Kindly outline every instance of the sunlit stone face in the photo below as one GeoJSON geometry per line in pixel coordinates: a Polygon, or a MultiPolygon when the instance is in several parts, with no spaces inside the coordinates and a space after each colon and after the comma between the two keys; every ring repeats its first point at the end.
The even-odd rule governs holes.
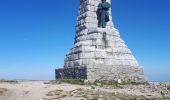
{"type": "MultiPolygon", "coordinates": [[[[118,30],[114,27],[111,14],[111,7],[109,10],[109,15],[110,21],[107,23],[106,28],[99,28],[98,26],[98,22],[96,13],[98,6],[98,4],[102,2],[101,0],[80,0],[77,19],[76,28],[76,34],[75,38],[74,45],[65,56],[64,67],[63,69],[57,69],[56,72],[56,79],[61,78],[65,76],[67,77],[71,77],[76,79],[83,78],[81,79],[104,80],[112,80],[119,81],[117,80],[126,81],[130,80],[138,82],[143,82],[145,81],[144,77],[143,70],[139,65],[137,61],[130,51],[125,43],[121,38],[118,30]]],[[[111,4],[110,0],[106,1],[110,3],[111,4]]]]}

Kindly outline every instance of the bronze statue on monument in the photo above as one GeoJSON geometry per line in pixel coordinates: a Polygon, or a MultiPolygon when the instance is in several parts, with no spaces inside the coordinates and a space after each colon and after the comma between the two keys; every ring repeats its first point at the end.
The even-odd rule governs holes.
{"type": "Polygon", "coordinates": [[[106,3],[106,0],[102,0],[102,1],[103,2],[99,3],[98,8],[96,14],[97,12],[98,26],[98,27],[105,28],[107,24],[108,21],[110,21],[109,17],[109,13],[110,5],[107,1],[106,3]]]}

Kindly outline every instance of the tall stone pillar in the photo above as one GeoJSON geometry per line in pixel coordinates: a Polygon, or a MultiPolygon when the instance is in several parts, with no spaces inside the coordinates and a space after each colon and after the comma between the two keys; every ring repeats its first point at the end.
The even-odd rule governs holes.
{"type": "MultiPolygon", "coordinates": [[[[56,69],[56,79],[65,78],[63,77],[78,79],[99,80],[113,80],[118,81],[116,80],[121,79],[123,81],[128,81],[143,82],[145,81],[144,77],[143,70],[139,65],[137,61],[130,51],[125,43],[121,38],[119,33],[117,29],[114,27],[111,14],[111,10],[110,8],[109,14],[110,20],[107,24],[106,28],[98,28],[98,22],[96,13],[98,5],[101,1],[102,0],[79,0],[79,4],[77,20],[76,29],[76,34],[73,48],[71,48],[69,52],[66,54],[64,64],[64,68],[62,69],[56,69]]],[[[111,5],[111,0],[106,1],[110,3],[111,5]]]]}

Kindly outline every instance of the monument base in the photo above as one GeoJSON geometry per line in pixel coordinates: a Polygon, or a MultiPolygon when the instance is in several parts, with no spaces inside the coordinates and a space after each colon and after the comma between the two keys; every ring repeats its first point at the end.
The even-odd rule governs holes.
{"type": "Polygon", "coordinates": [[[129,82],[128,81],[140,83],[146,82],[144,78],[143,71],[143,69],[139,67],[123,66],[95,66],[92,68],[82,67],[66,68],[56,69],[55,72],[56,77],[55,75],[56,80],[59,79],[79,79],[96,80],[111,80],[116,81],[121,80],[125,82],[129,82]]]}

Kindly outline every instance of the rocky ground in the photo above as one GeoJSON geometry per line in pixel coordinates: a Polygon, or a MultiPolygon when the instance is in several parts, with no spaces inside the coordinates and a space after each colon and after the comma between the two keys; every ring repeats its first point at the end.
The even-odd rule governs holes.
{"type": "Polygon", "coordinates": [[[76,85],[76,82],[71,82],[75,84],[69,84],[68,80],[67,83],[63,82],[49,81],[0,81],[0,100],[170,100],[170,83],[166,83],[154,82],[147,84],[108,84],[106,85],[102,83],[89,84],[81,85],[76,85]]]}

